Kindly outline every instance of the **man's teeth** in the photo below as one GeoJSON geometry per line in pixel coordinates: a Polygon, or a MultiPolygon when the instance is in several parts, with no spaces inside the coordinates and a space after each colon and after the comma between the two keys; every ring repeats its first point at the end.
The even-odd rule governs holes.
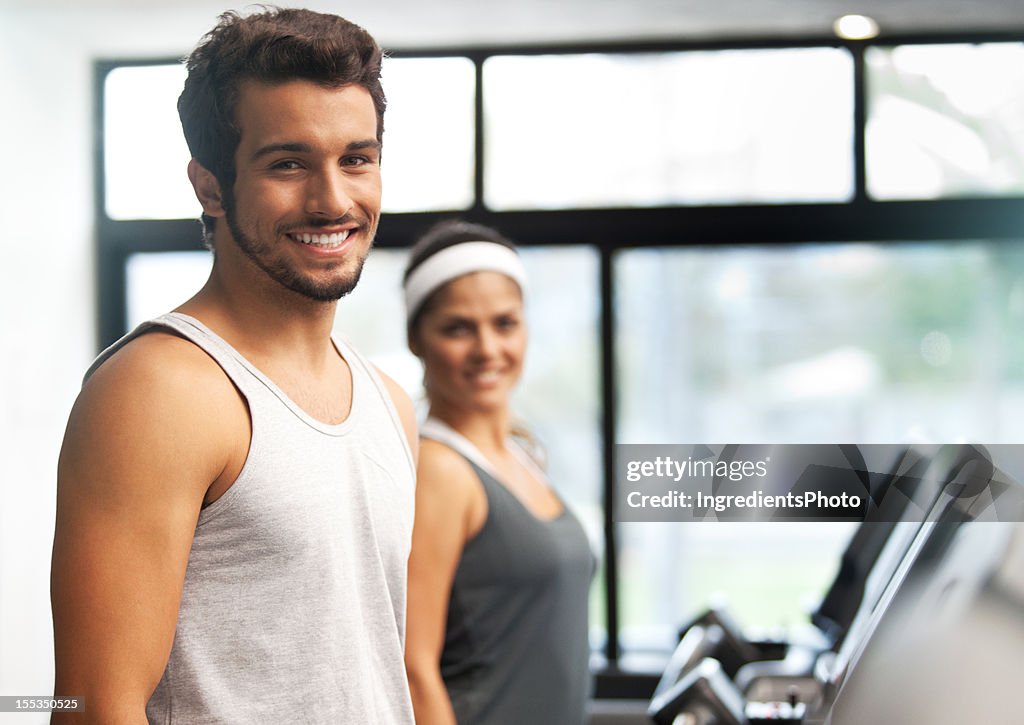
{"type": "Polygon", "coordinates": [[[491,382],[495,381],[499,378],[499,374],[496,372],[490,371],[488,372],[482,372],[476,373],[472,376],[478,381],[483,382],[491,382]]]}
{"type": "Polygon", "coordinates": [[[349,235],[350,229],[340,233],[326,234],[310,234],[306,233],[298,234],[291,234],[292,238],[302,243],[320,247],[336,247],[343,243],[349,235]]]}

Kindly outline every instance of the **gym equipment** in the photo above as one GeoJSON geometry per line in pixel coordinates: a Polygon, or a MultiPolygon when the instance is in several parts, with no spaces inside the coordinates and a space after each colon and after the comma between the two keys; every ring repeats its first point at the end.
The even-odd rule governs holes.
{"type": "MultiPolygon", "coordinates": [[[[890,527],[883,546],[879,548],[875,539],[865,534],[860,543],[870,540],[877,553],[867,576],[863,578],[863,596],[850,623],[836,640],[839,646],[818,655],[812,675],[763,672],[748,678],[745,690],[727,678],[724,667],[707,658],[692,666],[690,671],[667,672],[647,711],[656,723],[671,723],[681,714],[698,716],[696,722],[737,724],[760,722],[823,722],[848,676],[854,669],[904,584],[910,582],[907,591],[918,589],[931,579],[936,566],[946,560],[951,571],[970,566],[970,561],[948,559],[953,543],[965,524],[983,525],[996,504],[989,485],[997,475],[1001,481],[1009,480],[994,468],[985,450],[975,446],[944,446],[935,453],[909,499],[907,513],[921,513],[908,508],[931,500],[922,521],[910,516],[890,527]]],[[[735,639],[724,632],[710,636],[713,626],[704,621],[702,638],[708,639],[708,644],[702,644],[695,635],[688,643],[689,654],[674,659],[676,665],[690,663],[698,654],[735,639]]],[[[1013,484],[1011,504],[1017,503],[1024,512],[1020,485],[1013,484]]],[[[833,611],[848,611],[850,607],[838,607],[833,611]]],[[[762,669],[774,663],[759,662],[762,669]]],[[[1007,501],[1002,502],[1005,517],[1007,501]]],[[[852,591],[861,591],[859,584],[852,591]]]]}
{"type": "MultiPolygon", "coordinates": [[[[919,485],[929,463],[928,451],[919,447],[897,449],[893,460],[875,462],[874,470],[889,471],[881,479],[865,483],[865,487],[872,491],[873,500],[865,519],[852,536],[842,556],[838,572],[818,608],[810,616],[813,627],[802,628],[785,639],[749,639],[727,610],[722,607],[711,608],[687,624],[681,631],[680,643],[690,628],[716,625],[722,629],[722,637],[716,643],[704,645],[703,649],[720,662],[723,671],[745,691],[758,678],[772,675],[809,676],[819,653],[840,647],[845,633],[865,598],[873,602],[881,591],[879,585],[869,587],[869,578],[907,507],[914,504],[926,510],[931,502],[916,499],[930,495],[919,485]],[[900,495],[886,495],[894,488],[899,490],[900,495]]],[[[864,477],[870,469],[857,446],[837,446],[854,474],[864,477]]],[[[896,546],[882,562],[886,571],[871,581],[885,580],[890,575],[909,540],[904,537],[902,546],[896,546]]]]}

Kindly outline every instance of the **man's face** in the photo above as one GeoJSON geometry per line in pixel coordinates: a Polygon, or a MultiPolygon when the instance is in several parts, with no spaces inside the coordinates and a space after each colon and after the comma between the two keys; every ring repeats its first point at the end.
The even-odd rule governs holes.
{"type": "Polygon", "coordinates": [[[285,287],[317,301],[335,300],[353,291],[378,226],[381,194],[380,157],[375,109],[368,91],[359,85],[331,89],[303,79],[274,84],[246,80],[241,86],[235,115],[242,135],[235,157],[237,179],[224,204],[227,227],[236,246],[259,268],[285,287]]]}

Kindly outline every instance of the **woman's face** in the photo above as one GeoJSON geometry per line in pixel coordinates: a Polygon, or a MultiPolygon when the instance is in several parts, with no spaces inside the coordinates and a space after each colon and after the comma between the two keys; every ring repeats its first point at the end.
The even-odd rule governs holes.
{"type": "Polygon", "coordinates": [[[506,407],[512,389],[521,375],[527,337],[521,290],[513,280],[498,272],[482,271],[456,278],[437,291],[418,321],[411,338],[413,350],[424,362],[427,395],[432,405],[452,406],[458,409],[488,412],[506,407]]]}

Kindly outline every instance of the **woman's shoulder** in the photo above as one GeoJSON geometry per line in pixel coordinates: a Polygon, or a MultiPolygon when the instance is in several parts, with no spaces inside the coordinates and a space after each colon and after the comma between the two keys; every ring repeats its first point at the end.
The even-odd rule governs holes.
{"type": "Polygon", "coordinates": [[[418,480],[429,485],[433,488],[463,488],[470,485],[479,487],[479,478],[471,465],[461,454],[442,442],[428,438],[421,438],[417,474],[418,480]]]}
{"type": "Polygon", "coordinates": [[[438,521],[461,521],[466,541],[480,531],[487,517],[488,504],[483,482],[470,464],[462,455],[443,443],[427,438],[421,438],[417,474],[417,519],[427,518],[438,521]]]}

